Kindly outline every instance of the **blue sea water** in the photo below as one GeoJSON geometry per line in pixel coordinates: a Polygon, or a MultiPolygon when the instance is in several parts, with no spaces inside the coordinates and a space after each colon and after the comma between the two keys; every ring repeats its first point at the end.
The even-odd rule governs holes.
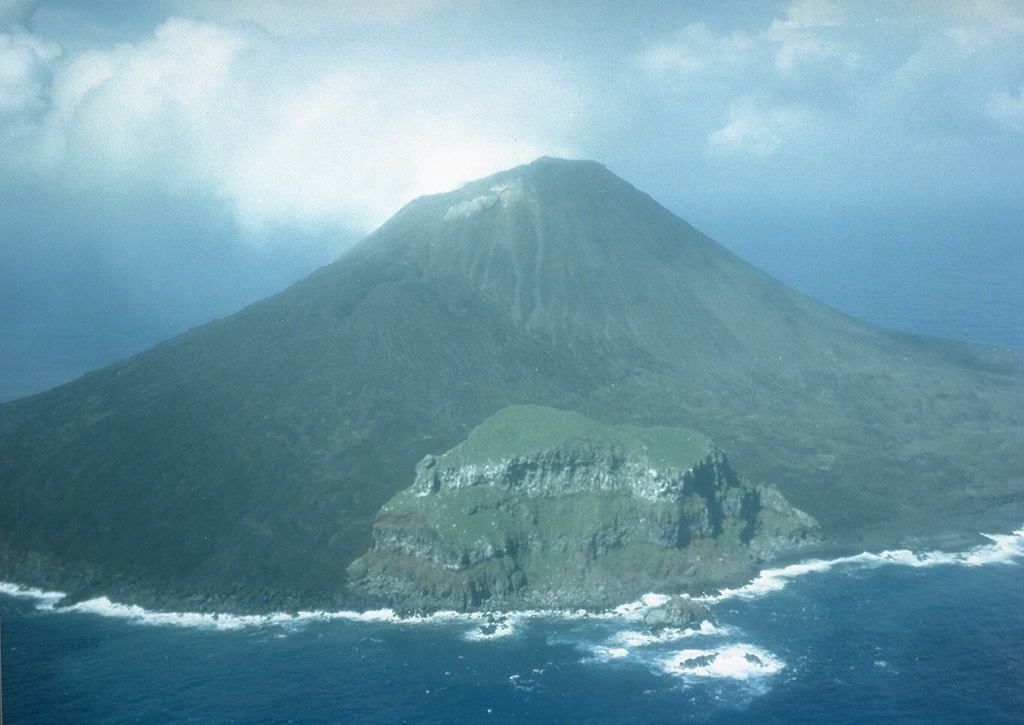
{"type": "Polygon", "coordinates": [[[600,617],[574,613],[537,613],[509,616],[492,635],[482,633],[483,617],[448,615],[400,621],[386,613],[313,613],[263,618],[159,615],[99,599],[65,611],[53,609],[54,596],[5,585],[2,592],[3,702],[6,723],[296,722],[467,723],[545,722],[590,723],[811,723],[1021,723],[1024,715],[1024,529],[957,554],[896,552],[811,562],[768,571],[748,586],[707,599],[716,621],[697,631],[646,632],[641,619],[645,604],[658,603],[655,596],[600,617]]]}

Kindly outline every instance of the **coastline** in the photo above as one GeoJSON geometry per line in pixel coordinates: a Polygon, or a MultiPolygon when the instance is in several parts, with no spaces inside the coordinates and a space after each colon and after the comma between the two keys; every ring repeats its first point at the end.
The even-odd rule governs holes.
{"type": "MultiPolygon", "coordinates": [[[[155,592],[124,596],[124,601],[114,592],[70,595],[55,588],[22,584],[6,579],[0,583],[0,596],[36,599],[38,609],[56,613],[73,612],[118,618],[147,625],[195,627],[214,630],[233,630],[248,627],[275,626],[295,626],[310,621],[339,620],[412,624],[457,620],[473,623],[499,624],[490,628],[495,635],[506,634],[510,629],[503,620],[530,618],[596,618],[617,617],[639,621],[651,607],[662,605],[672,593],[648,593],[630,602],[597,610],[562,608],[549,608],[469,611],[465,612],[448,611],[414,614],[397,613],[391,608],[341,609],[334,607],[302,606],[298,597],[292,597],[293,607],[255,611],[250,607],[201,610],[187,606],[175,606],[173,597],[154,602],[155,592]]],[[[825,546],[776,559],[760,569],[754,577],[733,587],[723,587],[713,593],[692,596],[694,600],[711,606],[734,598],[755,599],[784,588],[791,579],[844,566],[872,569],[884,566],[930,567],[935,566],[977,566],[1024,563],[1024,524],[1007,534],[979,534],[982,544],[961,550],[933,549],[886,549],[876,552],[863,551],[824,557],[825,552],[836,552],[837,546],[825,546]]],[[[178,602],[212,604],[214,597],[179,597],[178,602]]],[[[230,603],[232,598],[221,598],[222,603],[230,603]]]]}

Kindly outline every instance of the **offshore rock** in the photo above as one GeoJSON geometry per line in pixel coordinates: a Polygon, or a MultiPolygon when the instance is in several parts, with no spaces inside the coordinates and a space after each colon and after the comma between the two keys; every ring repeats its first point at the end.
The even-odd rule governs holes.
{"type": "Polygon", "coordinates": [[[644,624],[650,629],[656,631],[669,628],[695,629],[700,627],[702,623],[712,619],[710,610],[704,605],[685,596],[675,596],[668,598],[662,605],[650,607],[643,617],[644,624]]]}
{"type": "MultiPolygon", "coordinates": [[[[657,590],[696,592],[738,581],[752,574],[760,562],[816,541],[818,526],[814,519],[791,506],[773,486],[743,483],[731,468],[724,454],[703,434],[683,428],[607,426],[575,413],[538,406],[514,406],[501,410],[474,430],[466,440],[440,457],[427,456],[417,465],[414,483],[385,504],[374,521],[374,547],[349,568],[350,585],[362,598],[408,611],[544,607],[605,608],[657,590]]],[[[703,620],[699,612],[673,599],[663,613],[663,626],[691,626],[703,620]]]]}

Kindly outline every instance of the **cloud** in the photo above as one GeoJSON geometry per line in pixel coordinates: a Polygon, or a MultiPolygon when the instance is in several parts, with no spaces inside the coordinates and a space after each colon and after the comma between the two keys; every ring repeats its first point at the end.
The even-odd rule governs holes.
{"type": "Polygon", "coordinates": [[[24,31],[16,31],[11,33],[0,33],[0,118],[8,128],[12,126],[18,127],[44,112],[48,103],[47,98],[51,63],[60,55],[60,48],[54,44],[45,42],[24,31]]]}
{"type": "Polygon", "coordinates": [[[796,107],[778,106],[763,108],[750,97],[742,97],[732,106],[729,122],[723,127],[709,134],[707,138],[710,149],[715,153],[741,154],[764,157],[774,154],[789,142],[802,139],[809,131],[812,125],[809,111],[796,107]]]}
{"type": "Polygon", "coordinates": [[[0,29],[24,28],[29,18],[39,3],[39,0],[0,0],[0,29]]]}
{"type": "Polygon", "coordinates": [[[785,9],[785,20],[774,19],[768,29],[768,36],[780,36],[784,37],[794,32],[815,31],[824,28],[831,28],[838,27],[844,24],[846,19],[846,10],[843,5],[832,0],[796,0],[785,9]]]}
{"type": "Polygon", "coordinates": [[[686,76],[697,75],[731,73],[747,63],[748,56],[754,45],[754,40],[746,33],[738,31],[726,36],[715,36],[702,21],[685,26],[667,39],[656,42],[641,53],[636,62],[641,68],[660,73],[674,73],[686,76]]]}
{"type": "Polygon", "coordinates": [[[190,193],[221,198],[236,213],[239,224],[256,239],[279,224],[370,229],[418,194],[439,191],[546,153],[572,156],[571,131],[590,102],[565,70],[537,58],[501,54],[413,63],[379,50],[349,55],[316,49],[297,59],[285,41],[255,29],[170,17],[147,38],[103,51],[87,51],[58,60],[59,50],[26,34],[0,47],[12,80],[2,85],[4,108],[27,118],[21,131],[25,143],[0,151],[0,158],[28,173],[61,174],[70,182],[113,189],[128,185],[172,193],[190,193]]]}
{"type": "Polygon", "coordinates": [[[643,69],[660,74],[674,74],[681,77],[713,75],[737,77],[742,75],[755,82],[765,77],[765,66],[770,63],[779,76],[796,79],[820,66],[834,64],[848,68],[856,63],[858,54],[844,39],[846,12],[843,6],[828,0],[799,0],[786,8],[783,19],[775,19],[760,29],[736,30],[717,36],[704,22],[693,23],[651,44],[638,55],[636,62],[643,69]]]}
{"type": "Polygon", "coordinates": [[[230,88],[240,53],[249,45],[245,38],[211,24],[173,18],[157,28],[152,38],[136,46],[123,45],[110,52],[86,52],[76,57],[56,74],[52,90],[53,108],[41,130],[42,156],[51,167],[58,167],[88,182],[115,186],[122,183],[149,184],[169,190],[189,189],[209,183],[226,150],[221,144],[233,124],[241,122],[230,88]]]}
{"type": "MultiPolygon", "coordinates": [[[[1024,59],[1019,50],[1024,39],[1024,13],[1018,4],[996,0],[909,0],[905,3],[864,3],[835,0],[794,0],[775,12],[745,16],[742,21],[724,25],[689,23],[650,42],[635,59],[648,82],[674,104],[688,128],[702,128],[706,151],[718,162],[734,154],[766,159],[787,148],[822,157],[883,167],[902,157],[906,163],[920,163],[912,150],[960,148],[960,153],[983,154],[983,129],[993,122],[1016,129],[1018,96],[1004,92],[1024,80],[1024,59]]],[[[908,166],[900,172],[912,177],[914,170],[908,166]]]]}
{"type": "Polygon", "coordinates": [[[970,54],[987,51],[995,44],[1009,40],[1013,42],[1024,36],[1024,14],[1019,3],[1012,4],[995,0],[976,0],[975,2],[963,3],[954,6],[956,21],[944,32],[951,44],[963,52],[970,54]]]}
{"type": "Polygon", "coordinates": [[[479,176],[527,161],[542,153],[567,153],[570,144],[557,140],[568,136],[570,116],[580,105],[572,85],[547,68],[524,59],[515,62],[499,61],[455,62],[411,68],[376,62],[346,67],[306,84],[280,98],[270,126],[255,145],[241,151],[225,179],[224,193],[233,200],[245,224],[256,225],[277,218],[291,218],[308,223],[349,219],[366,228],[381,222],[401,204],[420,194],[446,190],[479,176]],[[533,118],[530,109],[540,106],[549,110],[545,117],[533,118]]]}
{"type": "Polygon", "coordinates": [[[904,31],[917,35],[919,47],[910,55],[895,74],[900,81],[912,83],[935,76],[963,73],[972,73],[994,64],[1004,65],[1007,69],[1020,67],[1020,44],[1024,38],[1024,13],[1019,3],[1001,2],[997,0],[975,0],[971,2],[940,2],[929,8],[932,12],[921,15],[908,14],[899,17],[904,31]]]}
{"type": "Polygon", "coordinates": [[[797,78],[808,72],[816,73],[824,66],[836,64],[844,68],[851,68],[857,63],[858,53],[844,41],[842,35],[846,19],[845,7],[830,0],[799,0],[787,8],[784,20],[774,19],[762,37],[776,46],[775,63],[780,74],[785,77],[797,78]]]}
{"type": "Polygon", "coordinates": [[[596,157],[625,172],[650,173],[646,150],[656,145],[681,158],[705,155],[709,169],[731,157],[766,160],[785,150],[885,165],[903,148],[937,148],[933,138],[965,133],[970,123],[1017,126],[1019,95],[1004,93],[1022,82],[1017,11],[1008,2],[914,2],[899,4],[803,0],[740,16],[710,14],[703,23],[681,11],[679,27],[642,44],[624,30],[613,44],[594,40],[608,23],[592,23],[594,38],[550,29],[539,39],[529,22],[511,29],[493,22],[504,13],[479,1],[405,0],[386,6],[368,1],[314,5],[240,0],[181,2],[172,6],[192,16],[164,18],[144,34],[120,28],[120,43],[90,41],[61,48],[27,19],[32,3],[19,4],[0,43],[0,161],[6,174],[33,175],[115,195],[124,189],[219,200],[253,241],[265,241],[283,225],[309,232],[338,227],[367,231],[416,195],[442,190],[542,154],[596,157]],[[480,35],[452,37],[448,48],[436,45],[453,22],[480,35]]]}
{"type": "Polygon", "coordinates": [[[327,30],[372,25],[402,25],[419,18],[437,13],[453,5],[453,0],[346,0],[342,2],[309,3],[286,0],[261,0],[257,3],[250,0],[172,0],[171,5],[180,14],[200,17],[219,24],[254,23],[275,35],[287,37],[320,36],[327,30]]]}
{"type": "Polygon", "coordinates": [[[991,96],[986,110],[990,118],[999,124],[1007,127],[1018,132],[1024,133],[1024,84],[1022,84],[1015,95],[1005,92],[996,93],[991,96]]]}

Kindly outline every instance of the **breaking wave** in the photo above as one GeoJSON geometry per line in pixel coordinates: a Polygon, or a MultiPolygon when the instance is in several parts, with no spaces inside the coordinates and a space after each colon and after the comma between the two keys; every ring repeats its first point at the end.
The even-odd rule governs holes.
{"type": "MultiPolygon", "coordinates": [[[[400,616],[390,609],[366,611],[306,611],[260,615],[240,615],[225,613],[169,612],[148,610],[140,606],[114,602],[104,596],[61,607],[65,594],[3,582],[0,586],[0,595],[35,599],[39,610],[85,613],[121,619],[141,625],[185,627],[229,631],[252,627],[276,626],[287,629],[312,622],[345,621],[399,625],[452,625],[463,628],[463,638],[471,640],[485,640],[512,635],[526,620],[592,620],[596,622],[639,623],[650,608],[665,605],[668,595],[653,593],[604,613],[546,610],[482,613],[439,612],[420,616],[400,616]]],[[[793,579],[842,567],[870,569],[888,565],[915,567],[949,566],[980,566],[1018,562],[1024,559],[1024,531],[1024,527],[1006,535],[985,535],[991,542],[963,552],[932,551],[920,553],[904,550],[865,553],[828,560],[811,560],[775,569],[765,569],[748,584],[696,599],[710,606],[732,599],[755,599],[784,589],[793,579]]],[[[603,646],[609,659],[615,659],[635,649],[680,640],[723,635],[723,630],[706,622],[697,630],[665,629],[655,633],[642,629],[620,629],[603,646]]],[[[753,672],[772,673],[776,666],[749,668],[753,672]]],[[[710,667],[706,672],[716,672],[733,660],[727,658],[717,667],[710,667]]],[[[673,661],[665,666],[667,672],[678,668],[679,662],[673,661]]],[[[762,662],[775,662],[771,657],[755,653],[762,662]]],[[[717,651],[716,659],[723,656],[724,651],[717,651]]]]}
{"type": "Polygon", "coordinates": [[[755,599],[783,589],[790,581],[809,574],[822,573],[841,567],[871,569],[889,565],[923,568],[938,566],[979,566],[1016,563],[1024,558],[1024,527],[1006,535],[983,534],[991,543],[978,546],[964,552],[931,551],[920,553],[907,550],[896,550],[873,553],[866,552],[856,555],[828,560],[811,560],[776,569],[766,569],[745,586],[723,590],[716,594],[697,599],[708,605],[731,599],[755,599]]]}

